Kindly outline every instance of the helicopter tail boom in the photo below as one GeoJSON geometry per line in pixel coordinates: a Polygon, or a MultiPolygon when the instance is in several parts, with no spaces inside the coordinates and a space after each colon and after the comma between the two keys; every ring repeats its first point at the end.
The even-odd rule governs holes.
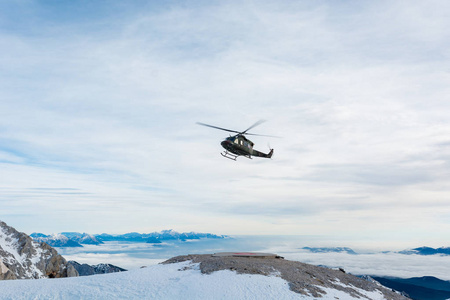
{"type": "Polygon", "coordinates": [[[273,154],[273,150],[274,151],[272,148],[268,154],[263,153],[254,149],[253,150],[252,156],[260,157],[271,158],[273,154]]]}

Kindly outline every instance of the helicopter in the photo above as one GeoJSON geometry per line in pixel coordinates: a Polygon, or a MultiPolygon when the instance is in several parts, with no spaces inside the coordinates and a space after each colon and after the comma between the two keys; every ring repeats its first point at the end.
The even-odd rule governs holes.
{"type": "Polygon", "coordinates": [[[209,127],[238,134],[226,138],[220,143],[225,150],[221,155],[226,158],[236,161],[237,157],[243,156],[252,160],[252,156],[259,157],[267,158],[271,158],[273,154],[273,150],[272,148],[268,154],[253,149],[254,143],[245,137],[245,135],[263,136],[272,137],[277,137],[275,136],[264,135],[248,133],[249,130],[259,125],[266,120],[260,120],[245,130],[241,132],[211,125],[203,123],[197,122],[198,125],[209,127]]]}

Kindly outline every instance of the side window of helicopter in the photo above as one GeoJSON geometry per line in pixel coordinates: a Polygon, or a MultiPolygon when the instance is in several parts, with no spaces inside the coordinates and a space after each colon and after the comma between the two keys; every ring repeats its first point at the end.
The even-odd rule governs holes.
{"type": "Polygon", "coordinates": [[[239,141],[237,137],[234,141],[235,144],[239,144],[239,141]]]}

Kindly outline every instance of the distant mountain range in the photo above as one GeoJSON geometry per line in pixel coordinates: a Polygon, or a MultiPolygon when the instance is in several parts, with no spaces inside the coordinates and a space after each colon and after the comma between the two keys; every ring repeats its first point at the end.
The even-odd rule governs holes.
{"type": "Polygon", "coordinates": [[[314,253],[328,253],[332,252],[337,253],[345,253],[354,255],[358,254],[350,248],[346,247],[304,247],[301,249],[307,250],[314,253]]]}
{"type": "MultiPolygon", "coordinates": [[[[450,255],[450,247],[430,248],[432,247],[418,247],[418,248],[403,250],[395,253],[409,255],[450,255]]],[[[307,250],[314,253],[344,253],[356,255],[356,252],[350,248],[346,247],[304,247],[300,249],[307,250]]],[[[382,253],[393,253],[390,251],[385,251],[382,253]]]]}
{"type": "Polygon", "coordinates": [[[64,232],[56,234],[48,235],[40,233],[33,233],[30,235],[35,241],[44,242],[53,247],[83,247],[83,245],[98,245],[108,241],[136,242],[143,243],[161,243],[167,241],[182,241],[204,239],[222,239],[228,237],[223,235],[217,235],[209,233],[201,233],[191,232],[179,233],[173,230],[164,230],[160,232],[146,233],[139,233],[135,232],[118,235],[113,235],[104,233],[95,235],[85,233],[71,232],[64,232]]]}
{"type": "Polygon", "coordinates": [[[173,230],[162,230],[161,232],[157,232],[142,234],[134,232],[121,235],[112,235],[103,233],[99,235],[95,235],[96,238],[102,241],[124,241],[137,242],[156,243],[160,243],[164,241],[172,241],[176,240],[180,241],[204,239],[222,239],[227,236],[221,235],[217,235],[209,233],[201,233],[191,232],[179,233],[173,230]]]}
{"type": "Polygon", "coordinates": [[[418,247],[420,248],[415,248],[413,249],[400,251],[399,253],[403,254],[412,255],[410,254],[423,255],[432,255],[439,254],[446,255],[450,255],[450,247],[430,248],[432,247],[418,247]]]}
{"type": "Polygon", "coordinates": [[[370,276],[375,280],[385,286],[408,295],[411,298],[417,300],[442,300],[450,298],[450,282],[448,281],[441,280],[437,278],[429,276],[404,279],[400,278],[386,277],[370,276]]]}
{"type": "Polygon", "coordinates": [[[104,243],[100,240],[99,240],[93,235],[85,233],[82,234],[77,232],[62,232],[61,234],[74,241],[80,244],[97,245],[102,244],[104,243]]]}
{"type": "Polygon", "coordinates": [[[94,236],[84,233],[66,232],[62,233],[47,235],[40,233],[33,233],[30,235],[35,241],[40,242],[44,242],[53,247],[83,247],[82,244],[91,244],[98,245],[104,242],[98,241],[94,236]]]}

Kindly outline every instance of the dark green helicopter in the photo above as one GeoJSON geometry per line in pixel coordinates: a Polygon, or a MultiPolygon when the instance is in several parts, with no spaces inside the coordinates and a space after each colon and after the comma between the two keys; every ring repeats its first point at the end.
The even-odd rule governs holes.
{"type": "Polygon", "coordinates": [[[197,124],[229,132],[238,134],[229,137],[220,143],[225,150],[221,155],[225,157],[236,161],[237,156],[243,156],[252,159],[252,156],[258,157],[271,158],[273,154],[273,149],[267,154],[261,152],[253,149],[254,143],[245,137],[245,135],[263,136],[272,137],[276,136],[263,135],[248,133],[247,132],[251,129],[259,125],[264,122],[264,120],[260,120],[251,126],[247,129],[241,132],[210,125],[198,122],[197,124]]]}

